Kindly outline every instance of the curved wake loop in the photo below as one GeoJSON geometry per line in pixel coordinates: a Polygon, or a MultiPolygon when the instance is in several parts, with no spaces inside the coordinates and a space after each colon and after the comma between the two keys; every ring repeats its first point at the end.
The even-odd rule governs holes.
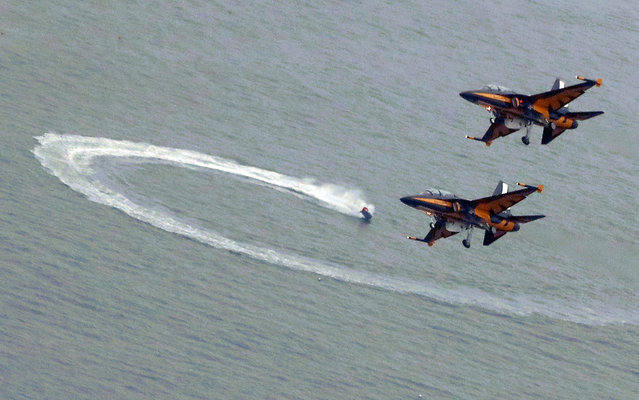
{"type": "Polygon", "coordinates": [[[415,294],[445,303],[475,306],[501,313],[516,315],[542,314],[552,318],[587,324],[630,323],[639,324],[639,317],[619,310],[618,315],[610,315],[610,309],[600,305],[609,313],[578,305],[559,305],[555,302],[525,295],[507,299],[497,297],[478,289],[465,287],[445,288],[432,283],[420,282],[374,274],[253,245],[238,242],[223,236],[214,231],[194,227],[168,214],[139,205],[101,183],[90,168],[95,157],[113,157],[136,158],[165,162],[180,167],[197,167],[220,171],[249,178],[300,195],[321,205],[347,215],[359,216],[359,210],[365,205],[373,212],[375,207],[363,201],[360,192],[329,184],[316,184],[312,179],[301,179],[254,167],[242,165],[233,161],[193,151],[104,138],[47,133],[35,138],[40,142],[33,151],[40,163],[57,178],[74,190],[85,195],[92,201],[118,209],[132,217],[169,232],[185,236],[211,246],[244,254],[258,260],[300,271],[310,272],[347,282],[379,288],[398,293],[415,294]]]}

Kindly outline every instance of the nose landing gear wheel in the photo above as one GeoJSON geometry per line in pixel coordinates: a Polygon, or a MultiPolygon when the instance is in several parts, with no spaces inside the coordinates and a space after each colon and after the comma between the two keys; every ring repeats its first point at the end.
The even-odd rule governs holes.
{"type": "Polygon", "coordinates": [[[521,139],[522,141],[525,145],[529,145],[530,141],[529,143],[529,138],[527,136],[523,136],[521,139]]]}
{"type": "Polygon", "coordinates": [[[465,238],[462,242],[462,244],[463,244],[465,248],[470,248],[470,241],[466,239],[465,238]]]}

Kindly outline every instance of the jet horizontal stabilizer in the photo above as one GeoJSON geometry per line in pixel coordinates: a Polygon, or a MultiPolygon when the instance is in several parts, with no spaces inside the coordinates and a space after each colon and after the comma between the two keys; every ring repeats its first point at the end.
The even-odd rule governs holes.
{"type": "Polygon", "coordinates": [[[507,218],[509,222],[510,221],[517,223],[525,223],[534,221],[545,217],[545,215],[527,215],[525,216],[511,216],[507,218]]]}
{"type": "Polygon", "coordinates": [[[564,115],[567,118],[578,120],[584,120],[589,119],[602,114],[605,113],[602,111],[588,111],[584,112],[569,112],[564,115]]]}

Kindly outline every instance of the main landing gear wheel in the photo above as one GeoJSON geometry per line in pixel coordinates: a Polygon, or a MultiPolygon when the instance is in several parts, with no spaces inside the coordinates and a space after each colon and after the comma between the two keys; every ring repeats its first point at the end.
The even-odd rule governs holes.
{"type": "Polygon", "coordinates": [[[472,228],[468,228],[467,231],[467,238],[462,241],[462,245],[463,244],[465,248],[470,248],[471,244],[472,228]]]}
{"type": "Polygon", "coordinates": [[[528,137],[527,136],[523,136],[521,139],[522,141],[525,145],[529,145],[530,142],[528,137]]]}

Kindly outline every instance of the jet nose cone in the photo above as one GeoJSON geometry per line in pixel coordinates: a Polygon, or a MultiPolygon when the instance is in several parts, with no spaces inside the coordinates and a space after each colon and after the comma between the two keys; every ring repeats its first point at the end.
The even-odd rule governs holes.
{"type": "Polygon", "coordinates": [[[415,201],[413,196],[408,196],[400,198],[400,201],[405,204],[412,207],[415,205],[415,201]]]}
{"type": "Polygon", "coordinates": [[[475,101],[477,97],[474,93],[473,91],[467,91],[459,93],[461,97],[468,101],[472,102],[476,102],[475,101]]]}
{"type": "Polygon", "coordinates": [[[514,232],[519,231],[520,227],[521,226],[517,223],[516,222],[513,228],[513,230],[514,232]]]}

